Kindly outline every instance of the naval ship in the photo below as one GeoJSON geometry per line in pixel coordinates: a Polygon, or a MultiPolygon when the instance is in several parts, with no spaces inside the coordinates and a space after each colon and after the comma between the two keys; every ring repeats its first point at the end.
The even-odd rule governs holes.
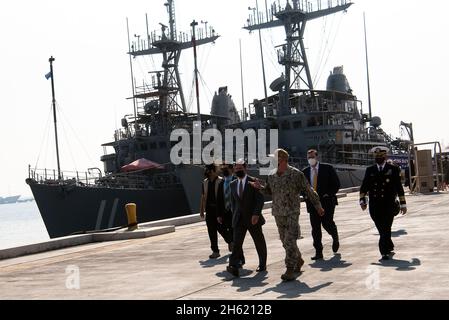
{"type": "MultiPolygon", "coordinates": [[[[244,113],[244,121],[230,126],[234,128],[251,129],[277,129],[279,133],[279,146],[288,151],[291,156],[292,165],[301,169],[308,166],[305,156],[308,150],[312,148],[318,150],[322,162],[327,162],[335,166],[343,188],[361,185],[366,167],[372,163],[372,157],[369,151],[375,146],[385,146],[398,161],[406,158],[408,147],[412,141],[395,138],[383,131],[381,117],[373,117],[370,100],[368,112],[364,112],[362,102],[354,94],[342,66],[335,67],[330,73],[325,90],[317,90],[314,86],[308,61],[304,37],[307,24],[316,19],[340,12],[346,12],[353,3],[345,0],[325,1],[307,1],[291,0],[282,5],[278,2],[273,3],[270,8],[266,7],[266,12],[259,12],[258,7],[254,8],[254,13],[250,15],[244,28],[252,32],[264,30],[281,27],[285,32],[285,42],[277,46],[277,59],[284,72],[270,84],[270,88],[275,94],[269,96],[265,87],[265,97],[253,101],[244,113]]],[[[407,131],[410,125],[403,122],[401,124],[407,131]]]]}
{"type": "Polygon", "coordinates": [[[1,197],[0,198],[0,205],[5,204],[12,204],[17,203],[20,197],[20,195],[16,195],[16,196],[1,197]]]}
{"type": "Polygon", "coordinates": [[[192,29],[190,34],[177,31],[174,0],[168,0],[166,4],[169,20],[168,25],[162,24],[160,30],[147,34],[147,38],[129,42],[129,54],[132,73],[132,60],[146,56],[161,55],[163,60],[161,70],[152,70],[141,86],[133,82],[133,100],[134,113],[123,118],[121,122],[122,128],[115,131],[113,140],[104,144],[103,148],[114,150],[101,156],[104,169],[94,168],[84,173],[66,173],[59,170],[40,170],[29,167],[29,176],[26,181],[31,189],[50,237],[54,238],[87,231],[102,230],[123,226],[127,223],[124,207],[127,203],[136,203],[139,223],[192,214],[199,212],[199,201],[203,176],[203,166],[186,164],[174,165],[170,160],[171,149],[175,144],[169,137],[174,129],[185,129],[192,135],[194,121],[200,123],[202,131],[212,127],[219,130],[232,129],[278,129],[278,146],[287,150],[292,155],[291,164],[300,168],[306,165],[305,155],[308,148],[319,149],[322,160],[334,164],[344,187],[359,185],[367,164],[371,162],[368,152],[373,146],[384,145],[389,147],[393,153],[401,153],[403,142],[395,140],[382,131],[380,119],[363,112],[361,103],[353,93],[342,67],[336,67],[329,76],[326,90],[317,90],[313,87],[304,44],[304,33],[307,22],[348,9],[353,3],[343,0],[319,1],[314,6],[308,1],[287,1],[282,7],[279,0],[263,13],[256,12],[245,27],[249,32],[266,28],[284,27],[287,41],[278,52],[278,61],[286,70],[271,83],[272,95],[265,94],[264,98],[255,100],[239,114],[226,87],[220,88],[213,97],[211,114],[188,113],[178,66],[182,51],[215,42],[220,37],[213,28],[202,31],[194,20],[191,25],[192,29]]]}

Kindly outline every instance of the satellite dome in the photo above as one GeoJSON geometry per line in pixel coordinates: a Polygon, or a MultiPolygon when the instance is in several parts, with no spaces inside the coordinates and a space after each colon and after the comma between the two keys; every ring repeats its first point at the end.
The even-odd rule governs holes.
{"type": "Polygon", "coordinates": [[[328,78],[327,83],[327,90],[330,91],[334,91],[347,93],[351,93],[353,89],[351,89],[348,81],[343,71],[343,66],[339,66],[334,68],[333,72],[331,72],[328,78]]]}
{"type": "Polygon", "coordinates": [[[381,118],[379,117],[373,117],[371,121],[371,125],[374,127],[380,127],[382,124],[381,118]]]}

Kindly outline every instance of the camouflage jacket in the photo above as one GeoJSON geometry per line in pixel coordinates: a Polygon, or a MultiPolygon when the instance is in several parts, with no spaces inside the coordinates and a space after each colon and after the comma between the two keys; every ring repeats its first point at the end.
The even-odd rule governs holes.
{"type": "Polygon", "coordinates": [[[299,170],[290,166],[289,166],[282,176],[277,176],[277,170],[274,170],[274,173],[268,176],[267,182],[262,192],[272,196],[272,212],[273,216],[280,216],[299,215],[301,202],[300,195],[302,193],[306,194],[308,198],[318,211],[321,207],[321,206],[318,194],[313,190],[303,173],[299,170]]]}

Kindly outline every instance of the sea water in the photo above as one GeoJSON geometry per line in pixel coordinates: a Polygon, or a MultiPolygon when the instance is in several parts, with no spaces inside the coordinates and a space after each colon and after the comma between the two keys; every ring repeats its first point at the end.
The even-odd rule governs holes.
{"type": "Polygon", "coordinates": [[[35,201],[22,203],[8,204],[0,205],[0,250],[3,249],[26,245],[46,241],[50,239],[49,237],[35,201]]]}

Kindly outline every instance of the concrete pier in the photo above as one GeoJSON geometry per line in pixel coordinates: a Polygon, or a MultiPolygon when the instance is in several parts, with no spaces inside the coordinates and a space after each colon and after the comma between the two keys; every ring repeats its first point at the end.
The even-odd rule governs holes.
{"type": "Polygon", "coordinates": [[[264,227],[268,248],[268,272],[259,274],[254,271],[258,264],[257,255],[251,238],[248,234],[244,247],[247,262],[240,278],[235,279],[225,271],[229,255],[226,244],[218,238],[222,256],[217,260],[209,260],[210,249],[205,223],[201,222],[177,227],[175,232],[146,238],[92,243],[0,261],[0,299],[215,299],[219,300],[260,299],[414,299],[449,299],[449,205],[449,193],[429,195],[407,196],[409,211],[408,215],[396,218],[393,228],[396,254],[393,261],[379,262],[378,234],[367,212],[362,212],[358,204],[358,193],[352,193],[341,199],[335,218],[340,234],[340,255],[333,255],[331,248],[331,238],[323,230],[323,239],[325,260],[313,263],[309,258],[314,255],[308,214],[303,203],[300,221],[303,238],[298,242],[306,263],[301,274],[296,281],[285,283],[279,278],[284,271],[284,251],[279,240],[275,223],[269,209],[265,210],[267,223],[264,227]]]}

